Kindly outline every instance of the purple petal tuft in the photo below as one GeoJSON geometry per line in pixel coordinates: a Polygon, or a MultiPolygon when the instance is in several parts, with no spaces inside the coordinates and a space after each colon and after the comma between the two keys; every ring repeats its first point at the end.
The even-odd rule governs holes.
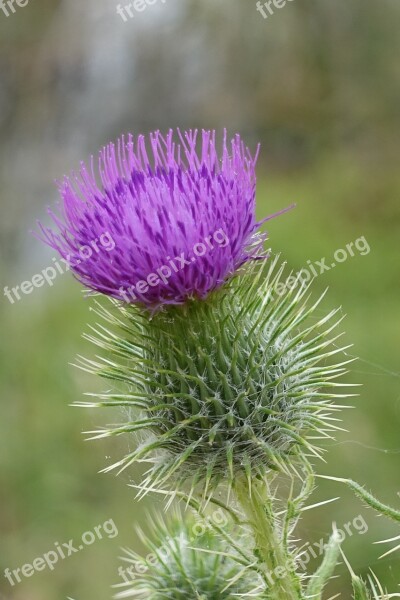
{"type": "Polygon", "coordinates": [[[120,138],[116,145],[112,142],[100,151],[97,177],[92,157],[89,169],[83,162],[78,175],[64,178],[59,187],[62,199],[61,218],[49,210],[55,225],[54,229],[41,226],[40,238],[69,262],[76,277],[90,289],[130,302],[140,302],[153,308],[163,304],[180,304],[193,297],[203,298],[220,285],[246,262],[262,256],[264,236],[257,232],[260,225],[255,219],[255,167],[257,156],[253,157],[237,134],[228,145],[225,132],[221,156],[217,155],[215,131],[203,131],[199,141],[197,131],[178,132],[179,142],[174,141],[174,134],[172,130],[164,137],[158,132],[150,134],[147,146],[144,136],[120,138]]]}

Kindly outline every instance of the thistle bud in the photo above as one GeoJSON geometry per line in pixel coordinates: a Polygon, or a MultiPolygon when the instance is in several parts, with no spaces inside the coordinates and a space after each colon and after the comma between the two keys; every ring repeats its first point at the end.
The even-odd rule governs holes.
{"type": "Polygon", "coordinates": [[[128,549],[122,559],[131,566],[126,570],[131,576],[132,580],[118,587],[125,589],[116,595],[118,599],[132,597],[149,600],[158,600],[169,598],[176,600],[186,600],[190,598],[201,600],[234,600],[240,597],[261,598],[256,583],[259,579],[256,572],[240,565],[240,558],[232,548],[227,549],[223,541],[206,522],[189,519],[185,522],[175,517],[168,526],[159,517],[153,526],[153,531],[149,539],[139,529],[139,534],[148,553],[145,558],[128,549]]]}

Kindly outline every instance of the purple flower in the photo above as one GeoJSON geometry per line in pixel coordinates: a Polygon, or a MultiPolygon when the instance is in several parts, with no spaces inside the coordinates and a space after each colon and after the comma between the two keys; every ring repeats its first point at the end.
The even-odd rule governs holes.
{"type": "Polygon", "coordinates": [[[93,156],[89,168],[82,162],[79,174],[66,177],[59,183],[62,218],[48,210],[55,224],[54,230],[40,225],[40,238],[69,262],[76,277],[88,288],[128,302],[140,302],[153,307],[163,304],[180,304],[193,297],[203,298],[220,286],[240,267],[250,260],[262,257],[262,248],[265,237],[257,231],[261,223],[255,220],[255,167],[257,156],[253,157],[237,134],[228,145],[225,133],[220,157],[217,152],[215,131],[203,131],[199,144],[197,131],[182,133],[178,130],[179,142],[175,143],[173,130],[164,137],[158,132],[150,134],[147,146],[144,136],[123,138],[104,147],[99,154],[98,177],[95,172],[93,156]],[[105,239],[113,242],[112,251],[105,252],[100,243],[105,239]],[[92,251],[90,258],[84,259],[89,253],[82,252],[82,247],[90,247],[92,251]]]}

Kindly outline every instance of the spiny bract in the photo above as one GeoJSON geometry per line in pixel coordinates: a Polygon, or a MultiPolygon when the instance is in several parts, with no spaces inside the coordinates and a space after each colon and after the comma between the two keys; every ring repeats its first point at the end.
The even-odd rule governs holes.
{"type": "Polygon", "coordinates": [[[95,438],[127,433],[137,435],[137,448],[106,470],[117,467],[122,470],[136,461],[149,461],[152,465],[142,485],[143,492],[165,486],[177,488],[190,481],[192,488],[198,484],[203,486],[204,496],[223,480],[233,483],[237,474],[245,473],[250,487],[252,478],[264,474],[269,469],[287,472],[298,457],[320,453],[313,443],[338,428],[331,413],[339,408],[331,403],[338,396],[334,379],[344,374],[346,361],[335,365],[326,364],[326,359],[343,350],[334,346],[329,334],[337,326],[337,309],[321,319],[311,319],[320,300],[308,307],[306,295],[309,286],[299,285],[297,290],[288,288],[282,297],[274,292],[284,267],[277,268],[274,259],[265,278],[261,266],[255,264],[205,301],[167,308],[150,318],[133,307],[121,305],[111,312],[100,306],[97,313],[124,332],[122,336],[99,325],[96,336],[87,337],[111,353],[98,363],[80,357],[79,366],[103,377],[128,384],[130,390],[122,394],[114,391],[99,396],[99,402],[79,403],[85,406],[121,406],[126,410],[124,423],[96,433],[95,438]]]}
{"type": "Polygon", "coordinates": [[[232,600],[245,597],[262,598],[258,593],[259,583],[257,573],[240,565],[240,558],[233,549],[226,550],[227,545],[219,535],[214,532],[211,526],[191,519],[184,519],[175,517],[168,526],[159,517],[153,525],[153,533],[149,539],[139,530],[142,541],[150,553],[145,558],[130,550],[126,550],[125,562],[131,565],[129,572],[132,578],[131,582],[118,586],[126,589],[118,594],[117,598],[135,597],[150,600],[232,600]]]}

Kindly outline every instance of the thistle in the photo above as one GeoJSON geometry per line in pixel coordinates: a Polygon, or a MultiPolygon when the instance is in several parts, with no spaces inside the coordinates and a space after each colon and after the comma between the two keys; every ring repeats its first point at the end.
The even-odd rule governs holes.
{"type": "MultiPolygon", "coordinates": [[[[165,138],[157,132],[149,137],[150,149],[143,136],[123,138],[100,151],[97,177],[92,159],[90,169],[82,163],[79,175],[66,178],[59,184],[62,200],[61,217],[50,211],[56,229],[41,226],[41,238],[69,262],[76,277],[92,292],[109,296],[110,303],[96,300],[94,309],[100,320],[85,337],[103,350],[97,361],[78,357],[77,366],[111,381],[113,388],[78,406],[118,408],[122,421],[91,433],[94,438],[126,434],[135,447],[105,471],[126,469],[135,462],[147,462],[150,466],[138,488],[141,496],[151,491],[182,499],[202,517],[209,502],[223,508],[236,525],[229,534],[216,527],[202,538],[197,552],[188,546],[190,522],[159,527],[155,541],[150,543],[157,561],[122,595],[160,599],[191,597],[206,600],[251,596],[276,600],[320,600],[339,559],[340,542],[334,530],[320,567],[306,579],[298,570],[294,531],[314,487],[315,477],[311,459],[322,455],[321,441],[331,438],[338,427],[338,401],[351,395],[340,391],[347,364],[336,328],[342,322],[337,309],[316,317],[322,298],[310,301],[309,286],[296,280],[281,293],[275,293],[285,270],[278,257],[268,262],[260,226],[255,217],[255,158],[236,135],[229,144],[225,133],[220,156],[217,151],[215,132],[203,132],[199,142],[197,132],[178,133],[178,144],[171,130],[165,138]],[[89,260],[80,261],[82,247],[93,243],[106,233],[115,242],[114,252],[93,254],[89,260]],[[278,491],[282,477],[290,480],[286,499],[278,491]],[[165,541],[172,552],[166,561],[157,549],[165,541]]],[[[399,521],[399,512],[377,501],[360,486],[343,479],[357,495],[382,514],[399,521]]],[[[379,598],[380,587],[370,578],[369,587],[352,573],[355,599],[379,598]]]]}
{"type": "Polygon", "coordinates": [[[150,600],[186,600],[190,598],[201,600],[232,600],[245,597],[260,598],[259,592],[262,587],[258,576],[245,567],[237,569],[242,560],[240,554],[233,549],[227,550],[225,541],[214,533],[208,522],[186,516],[186,520],[182,522],[182,515],[177,514],[167,524],[159,517],[149,519],[152,524],[152,531],[149,537],[138,527],[138,534],[148,553],[145,558],[130,550],[126,549],[122,559],[128,566],[128,572],[133,580],[117,586],[124,589],[116,595],[118,599],[134,597],[150,600]]]}

